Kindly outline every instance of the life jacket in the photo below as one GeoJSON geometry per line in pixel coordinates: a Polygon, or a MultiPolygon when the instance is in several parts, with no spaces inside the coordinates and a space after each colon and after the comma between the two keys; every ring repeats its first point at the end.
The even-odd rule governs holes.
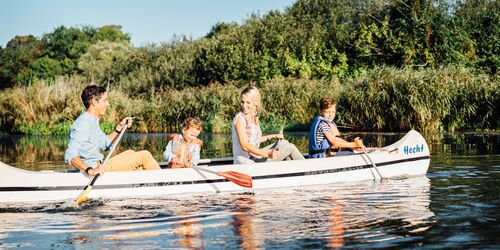
{"type": "Polygon", "coordinates": [[[324,139],[318,144],[316,144],[316,132],[319,126],[318,126],[321,121],[334,124],[336,127],[335,123],[326,119],[321,116],[316,116],[313,121],[312,125],[311,126],[309,137],[309,147],[308,145],[309,153],[309,158],[321,158],[325,157],[328,150],[333,146],[331,144],[327,139],[325,135],[324,139]]]}
{"type": "Polygon", "coordinates": [[[194,139],[194,140],[190,142],[186,142],[184,138],[177,134],[173,134],[170,139],[173,143],[172,148],[172,152],[178,159],[178,163],[176,164],[171,161],[169,163],[169,167],[172,168],[183,168],[190,167],[190,162],[192,158],[192,156],[190,150],[191,146],[195,144],[199,146],[201,150],[202,145],[202,141],[198,139],[194,139]]]}

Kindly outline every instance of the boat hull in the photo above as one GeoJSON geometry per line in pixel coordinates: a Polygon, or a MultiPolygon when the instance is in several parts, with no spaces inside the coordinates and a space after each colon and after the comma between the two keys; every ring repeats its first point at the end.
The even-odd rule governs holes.
{"type": "MultiPolygon", "coordinates": [[[[338,157],[237,165],[229,164],[209,167],[216,171],[237,171],[253,176],[253,188],[249,189],[237,185],[217,175],[190,168],[153,170],[147,171],[109,172],[98,178],[92,190],[89,194],[89,198],[106,198],[160,196],[194,193],[240,192],[258,189],[330,184],[338,182],[378,180],[381,176],[385,178],[420,176],[426,174],[430,161],[429,149],[423,137],[417,131],[410,131],[399,141],[378,151],[368,153],[375,163],[380,174],[374,169],[369,158],[362,154],[338,157]]],[[[28,171],[12,167],[0,162],[0,203],[33,202],[67,200],[75,199],[91,179],[84,174],[80,173],[66,173],[55,171],[28,171]]]]}

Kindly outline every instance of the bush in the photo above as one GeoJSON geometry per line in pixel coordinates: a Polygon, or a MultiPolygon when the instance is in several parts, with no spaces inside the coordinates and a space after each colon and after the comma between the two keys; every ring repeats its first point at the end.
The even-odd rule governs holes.
{"type": "MultiPolygon", "coordinates": [[[[337,100],[338,104],[337,122],[341,125],[347,125],[359,131],[396,131],[414,129],[425,131],[447,131],[477,129],[499,129],[500,84],[499,77],[478,73],[468,68],[451,66],[437,69],[398,69],[391,67],[379,67],[369,70],[360,71],[353,76],[340,80],[336,78],[318,80],[289,78],[277,79],[258,83],[262,95],[261,126],[265,132],[276,132],[283,123],[287,130],[307,130],[313,118],[319,111],[319,99],[328,96],[337,100]]],[[[114,86],[110,86],[108,93],[111,105],[101,123],[103,129],[107,132],[113,131],[116,123],[126,116],[134,116],[135,123],[129,132],[179,132],[183,120],[189,116],[197,117],[202,121],[204,130],[208,132],[230,132],[233,118],[239,111],[239,95],[243,87],[238,87],[239,83],[222,85],[214,84],[204,87],[188,87],[182,90],[164,89],[138,94],[124,87],[114,86]]],[[[84,109],[79,97],[83,88],[88,84],[83,77],[57,77],[53,84],[46,81],[37,81],[29,87],[16,87],[5,90],[0,97],[0,115],[1,129],[11,133],[46,134],[56,134],[67,133],[69,126],[84,109]]]]}
{"type": "Polygon", "coordinates": [[[123,73],[126,68],[126,63],[135,51],[128,42],[118,42],[100,41],[95,44],[91,45],[86,53],[82,55],[78,61],[78,68],[82,71],[84,76],[88,77],[92,82],[105,83],[115,83],[123,73]]]}

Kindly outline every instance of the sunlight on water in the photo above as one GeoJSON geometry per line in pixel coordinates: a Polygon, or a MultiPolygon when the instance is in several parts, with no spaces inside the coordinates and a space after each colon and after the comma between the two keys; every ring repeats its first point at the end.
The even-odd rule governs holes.
{"type": "MultiPolygon", "coordinates": [[[[252,249],[261,248],[280,248],[291,249],[344,247],[357,249],[366,248],[479,248],[500,249],[500,244],[497,239],[500,234],[500,136],[496,134],[436,134],[426,135],[431,153],[431,164],[427,177],[404,179],[392,179],[381,183],[372,181],[321,186],[265,190],[259,190],[254,193],[230,193],[160,197],[156,198],[104,199],[92,200],[75,209],[67,206],[66,202],[38,204],[0,204],[0,250],[19,247],[36,249],[55,248],[147,248],[151,249],[164,248],[252,249]]],[[[1,160],[26,169],[40,170],[64,167],[61,160],[67,140],[36,137],[3,136],[0,140],[1,160]]],[[[163,150],[165,135],[132,135],[124,141],[123,148],[147,148],[159,159],[163,150]]],[[[224,135],[209,135],[203,139],[208,143],[203,153],[205,157],[227,157],[231,139],[224,135]]],[[[365,144],[372,146],[386,145],[400,138],[401,134],[362,134],[365,144]]],[[[307,143],[306,135],[297,134],[289,138],[304,152],[307,143]]]]}
{"type": "Polygon", "coordinates": [[[69,210],[60,204],[54,204],[18,207],[4,207],[1,211],[0,228],[1,241],[32,243],[41,246],[49,246],[54,242],[61,244],[81,244],[92,247],[94,242],[99,246],[112,246],[117,243],[121,246],[146,245],[153,248],[164,247],[216,247],[238,246],[244,248],[288,246],[293,247],[334,247],[343,246],[347,241],[351,245],[373,244],[386,247],[402,238],[409,240],[407,234],[418,234],[426,230],[433,222],[433,214],[429,208],[429,198],[430,180],[424,177],[401,180],[390,180],[384,183],[363,183],[259,191],[253,194],[225,194],[149,199],[104,200],[93,201],[76,210],[69,210]]]}

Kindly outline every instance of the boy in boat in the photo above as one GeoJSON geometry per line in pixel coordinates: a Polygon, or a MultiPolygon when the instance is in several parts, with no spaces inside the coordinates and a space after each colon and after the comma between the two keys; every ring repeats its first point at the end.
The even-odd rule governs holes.
{"type": "Polygon", "coordinates": [[[202,130],[201,122],[195,118],[189,117],[183,122],[182,134],[175,134],[171,136],[170,140],[167,145],[163,154],[165,161],[167,161],[170,168],[183,168],[195,166],[199,163],[200,157],[200,152],[203,142],[197,138],[202,130]]]}
{"type": "Polygon", "coordinates": [[[132,123],[132,117],[127,117],[123,118],[114,131],[107,135],[99,128],[99,121],[105,113],[108,107],[110,106],[106,89],[100,86],[93,85],[89,85],[82,91],[81,98],[86,109],[74,122],[71,126],[70,130],[68,147],[65,153],[65,161],[78,170],[83,171],[91,177],[99,173],[101,175],[106,171],[154,170],[161,168],[149,151],[144,150],[136,152],[132,150],[128,150],[110,158],[106,166],[102,166],[101,163],[104,157],[99,150],[109,150],[123,128],[126,124],[129,128],[132,123]]]}
{"type": "Polygon", "coordinates": [[[320,115],[315,117],[311,126],[309,138],[309,158],[321,158],[330,156],[353,155],[353,149],[360,150],[365,147],[359,137],[356,137],[353,142],[348,142],[341,138],[340,137],[340,133],[336,125],[333,121],[336,114],[336,102],[331,98],[326,97],[320,100],[320,115]],[[345,148],[348,150],[340,150],[340,148],[345,148]]]}

